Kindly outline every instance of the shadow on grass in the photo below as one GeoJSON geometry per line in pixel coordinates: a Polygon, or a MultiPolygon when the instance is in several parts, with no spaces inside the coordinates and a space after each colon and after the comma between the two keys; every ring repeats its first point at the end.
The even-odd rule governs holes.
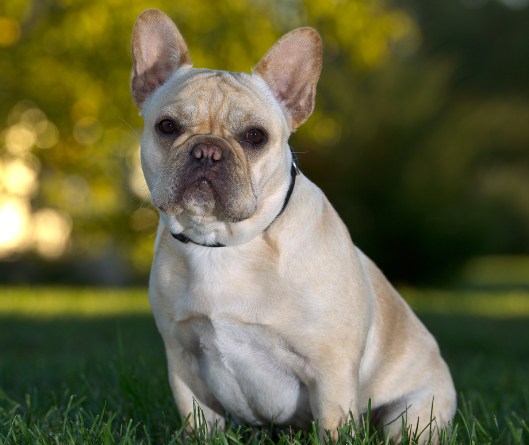
{"type": "Polygon", "coordinates": [[[157,330],[152,316],[132,316],[134,317],[92,319],[88,318],[47,320],[31,319],[0,319],[0,386],[5,395],[0,394],[0,417],[16,406],[16,411],[25,417],[42,423],[51,407],[61,411],[61,417],[70,403],[69,412],[74,413],[80,408],[86,413],[106,413],[107,421],[113,416],[117,416],[116,420],[126,423],[131,419],[139,420],[156,440],[175,430],[179,424],[179,418],[172,396],[168,381],[165,354],[162,340],[157,330]]]}

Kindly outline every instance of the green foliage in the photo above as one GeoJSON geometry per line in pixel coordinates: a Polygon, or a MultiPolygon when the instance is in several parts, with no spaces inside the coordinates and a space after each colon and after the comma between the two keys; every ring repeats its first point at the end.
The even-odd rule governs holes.
{"type": "Polygon", "coordinates": [[[57,0],[38,2],[9,0],[1,12],[0,51],[0,258],[13,261],[9,280],[107,280],[88,263],[103,262],[114,268],[114,282],[144,281],[149,270],[158,215],[151,207],[141,172],[138,153],[142,121],[132,103],[129,91],[131,30],[137,15],[149,6],[162,9],[173,18],[186,38],[195,66],[248,72],[280,35],[298,26],[313,26],[323,35],[324,63],[314,116],[290,139],[304,173],[321,186],[348,225],[354,241],[378,262],[389,276],[405,281],[452,276],[470,255],[527,253],[529,246],[528,155],[529,134],[528,41],[523,37],[529,9],[512,10],[496,2],[481,2],[482,8],[468,9],[461,0],[437,2],[350,0],[231,0],[224,2],[183,0],[173,4],[141,0],[57,0]],[[91,275],[77,273],[93,269],[91,275]]]}
{"type": "MultiPolygon", "coordinates": [[[[382,2],[314,0],[265,1],[231,0],[226,2],[185,0],[172,4],[155,1],[94,0],[86,1],[56,0],[44,3],[21,1],[13,2],[4,10],[6,25],[0,33],[0,45],[5,46],[0,62],[0,125],[5,129],[0,140],[0,220],[5,229],[0,239],[0,258],[21,259],[33,250],[46,260],[111,257],[145,275],[150,266],[154,233],[158,217],[148,206],[148,193],[141,172],[138,153],[142,122],[130,99],[129,82],[131,65],[130,38],[135,19],[145,8],[158,7],[173,17],[187,40],[195,66],[248,72],[283,33],[301,25],[312,25],[337,36],[329,38],[329,43],[347,54],[347,65],[363,70],[382,65],[389,60],[391,45],[408,45],[419,37],[418,29],[408,14],[382,2]],[[46,209],[48,218],[37,218],[40,209],[46,209]],[[8,34],[7,22],[19,31],[8,34]]],[[[320,131],[322,140],[334,140],[336,131],[331,122],[331,129],[320,131]]],[[[72,267],[69,260],[58,267],[72,267]]]]}
{"type": "Polygon", "coordinates": [[[440,2],[403,1],[418,14],[423,44],[412,57],[396,57],[384,68],[363,76],[343,69],[344,54],[339,51],[334,59],[327,59],[318,92],[322,114],[334,118],[342,130],[340,140],[325,151],[311,140],[310,127],[300,129],[295,145],[308,154],[299,157],[302,167],[327,193],[349,227],[353,240],[373,258],[390,277],[407,281],[434,278],[440,283],[454,275],[470,255],[497,254],[523,254],[529,250],[527,183],[529,173],[528,142],[529,97],[526,79],[529,67],[526,56],[529,48],[519,37],[529,14],[529,9],[513,11],[494,2],[480,2],[481,8],[466,8],[461,0],[440,2]]]}

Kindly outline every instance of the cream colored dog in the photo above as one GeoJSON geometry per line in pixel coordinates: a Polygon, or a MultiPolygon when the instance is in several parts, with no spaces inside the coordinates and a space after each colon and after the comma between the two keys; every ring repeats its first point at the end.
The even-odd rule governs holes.
{"type": "Polygon", "coordinates": [[[210,426],[224,427],[226,411],[254,425],[281,425],[307,429],[315,419],[336,438],[336,428],[348,420],[350,411],[357,422],[371,399],[372,415],[397,440],[401,434],[401,419],[386,425],[404,413],[408,425],[422,429],[430,423],[443,428],[454,413],[457,399],[450,374],[434,339],[379,270],[352,242],[347,229],[320,189],[299,172],[288,144],[289,135],[309,118],[314,106],[316,84],[321,70],[321,37],[311,28],[300,28],[278,41],[250,74],[192,68],[189,52],[177,28],[167,16],[155,9],[142,13],[135,24],[132,43],[133,65],[131,84],[133,98],[145,121],[141,155],[143,171],[155,206],[159,209],[161,220],[155,244],[155,254],[150,283],[150,299],[156,322],[165,343],[172,390],[183,419],[193,410],[193,398],[198,401],[210,426]]]}

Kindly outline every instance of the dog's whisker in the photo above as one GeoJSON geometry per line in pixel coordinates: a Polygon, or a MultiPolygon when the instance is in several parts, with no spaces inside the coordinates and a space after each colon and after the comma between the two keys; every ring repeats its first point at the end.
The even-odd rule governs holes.
{"type": "Polygon", "coordinates": [[[114,114],[121,120],[141,138],[141,134],[136,130],[127,122],[120,116],[118,114],[114,114]]]}
{"type": "Polygon", "coordinates": [[[141,138],[135,137],[137,136],[132,135],[125,131],[121,129],[118,130],[125,134],[139,142],[141,142],[141,138]]]}
{"type": "MultiPolygon", "coordinates": [[[[146,202],[148,202],[149,197],[145,197],[141,203],[140,208],[144,208],[142,207],[144,206],[146,202]]],[[[149,207],[156,208],[152,203],[148,203],[147,208],[149,207]]]]}

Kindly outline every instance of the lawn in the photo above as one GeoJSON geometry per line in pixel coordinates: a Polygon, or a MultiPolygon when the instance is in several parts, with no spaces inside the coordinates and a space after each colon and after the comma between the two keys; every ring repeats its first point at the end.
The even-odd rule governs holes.
{"type": "MultiPolygon", "coordinates": [[[[168,384],[163,344],[150,313],[145,289],[116,290],[63,288],[0,288],[0,444],[46,443],[113,444],[205,442],[203,437],[185,438],[178,433],[181,423],[168,384]]],[[[403,293],[436,338],[449,365],[459,394],[459,412],[454,420],[457,430],[450,439],[450,443],[529,443],[529,293],[521,291],[510,293],[458,293],[404,289],[403,293]]],[[[318,442],[310,432],[278,432],[267,434],[249,428],[233,426],[226,434],[217,434],[211,440],[219,445],[273,442],[285,444],[318,442]]],[[[354,439],[343,433],[340,443],[376,443],[376,436],[357,435],[354,439]]]]}

